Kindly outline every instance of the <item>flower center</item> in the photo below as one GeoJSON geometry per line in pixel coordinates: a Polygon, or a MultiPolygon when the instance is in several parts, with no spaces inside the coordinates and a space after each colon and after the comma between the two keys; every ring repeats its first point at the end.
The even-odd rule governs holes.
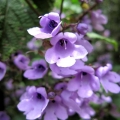
{"type": "Polygon", "coordinates": [[[87,73],[86,72],[82,72],[83,76],[87,75],[87,73]]]}
{"type": "Polygon", "coordinates": [[[38,70],[43,71],[45,70],[45,67],[42,65],[40,64],[37,66],[38,70]]]}
{"type": "Polygon", "coordinates": [[[39,93],[37,93],[37,97],[38,99],[42,99],[42,95],[39,93]]]}
{"type": "Polygon", "coordinates": [[[67,49],[67,45],[68,41],[65,39],[61,39],[59,42],[60,46],[65,47],[63,48],[67,49]]]}
{"type": "Polygon", "coordinates": [[[3,68],[0,67],[0,73],[4,71],[3,68]]]}
{"type": "Polygon", "coordinates": [[[49,24],[50,28],[54,29],[58,24],[58,23],[53,20],[50,20],[49,24]]]}
{"type": "Polygon", "coordinates": [[[55,100],[52,100],[52,103],[55,103],[55,100]]]}

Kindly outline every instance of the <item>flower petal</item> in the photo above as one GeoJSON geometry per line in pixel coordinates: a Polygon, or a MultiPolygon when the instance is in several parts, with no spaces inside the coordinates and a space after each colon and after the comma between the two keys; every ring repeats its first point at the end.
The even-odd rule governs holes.
{"type": "Polygon", "coordinates": [[[87,77],[83,77],[80,81],[80,86],[78,92],[77,92],[80,97],[85,98],[91,97],[93,94],[93,93],[92,89],[90,85],[89,76],[85,76],[87,77]]]}
{"type": "Polygon", "coordinates": [[[75,64],[76,61],[75,60],[73,57],[67,56],[69,57],[62,58],[58,60],[57,61],[57,65],[60,67],[69,67],[75,64]]]}
{"type": "Polygon", "coordinates": [[[46,60],[49,64],[53,64],[57,62],[58,58],[56,54],[55,53],[53,48],[51,48],[47,50],[45,54],[45,58],[46,60]]]}
{"type": "Polygon", "coordinates": [[[63,119],[63,120],[68,118],[67,110],[62,106],[60,105],[58,105],[55,113],[56,115],[59,119],[63,119]]]}
{"type": "Polygon", "coordinates": [[[87,51],[83,46],[79,45],[75,45],[76,49],[73,51],[72,56],[73,57],[76,59],[81,59],[85,57],[88,53],[87,51]]]}

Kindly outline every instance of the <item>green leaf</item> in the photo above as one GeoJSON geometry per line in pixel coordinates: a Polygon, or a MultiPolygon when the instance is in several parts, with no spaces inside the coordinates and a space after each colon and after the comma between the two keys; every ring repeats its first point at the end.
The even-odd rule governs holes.
{"type": "Polygon", "coordinates": [[[32,0],[35,5],[37,6],[38,10],[40,10],[40,13],[43,14],[47,13],[53,8],[54,2],[56,0],[32,0]]]}
{"type": "Polygon", "coordinates": [[[30,27],[38,26],[39,24],[39,20],[37,15],[33,12],[25,1],[21,0],[0,0],[0,54],[2,54],[2,56],[3,60],[8,58],[13,52],[20,50],[26,50],[26,44],[32,37],[27,33],[27,29],[32,28],[30,27]]]}
{"type": "Polygon", "coordinates": [[[87,36],[92,39],[95,39],[104,41],[113,45],[116,51],[118,50],[118,46],[117,42],[113,39],[105,37],[96,33],[90,32],[91,33],[87,33],[87,36]]]}

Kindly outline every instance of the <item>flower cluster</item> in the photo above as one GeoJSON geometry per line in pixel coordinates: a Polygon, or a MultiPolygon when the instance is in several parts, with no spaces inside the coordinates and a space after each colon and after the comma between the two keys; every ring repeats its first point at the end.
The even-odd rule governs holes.
{"type": "MultiPolygon", "coordinates": [[[[120,88],[118,84],[116,84],[120,82],[120,76],[116,73],[111,71],[112,65],[108,63],[106,66],[99,66],[95,67],[86,64],[88,59],[88,55],[93,51],[93,47],[85,37],[88,30],[88,25],[84,23],[80,23],[76,25],[76,32],[65,32],[63,27],[61,26],[62,22],[60,21],[60,17],[58,13],[51,12],[40,17],[40,24],[41,28],[36,27],[28,29],[28,33],[33,36],[37,39],[46,39],[43,41],[48,41],[48,38],[50,38],[50,47],[44,52],[45,60],[43,59],[37,60],[32,62],[32,65],[29,65],[29,58],[20,53],[13,57],[14,63],[19,69],[24,70],[23,76],[28,79],[31,80],[41,79],[51,71],[53,78],[62,79],[56,83],[51,87],[43,86],[28,86],[25,93],[21,97],[20,101],[17,106],[20,111],[24,112],[26,119],[31,119],[31,120],[44,117],[44,120],[58,120],[56,119],[65,120],[70,116],[76,113],[83,119],[90,119],[95,113],[94,109],[88,104],[92,102],[96,104],[101,104],[105,102],[111,102],[112,100],[111,98],[100,94],[104,88],[105,92],[111,91],[109,92],[114,93],[120,93],[120,88]],[[49,70],[47,64],[49,64],[49,70]]],[[[94,18],[99,19],[98,23],[94,21],[94,26],[106,23],[107,22],[103,22],[104,17],[96,15],[96,13],[92,13],[94,18]]],[[[5,73],[5,70],[1,69],[2,77],[5,73]]],[[[52,80],[55,82],[57,81],[52,80]]],[[[1,65],[2,67],[2,62],[1,65]]]]}

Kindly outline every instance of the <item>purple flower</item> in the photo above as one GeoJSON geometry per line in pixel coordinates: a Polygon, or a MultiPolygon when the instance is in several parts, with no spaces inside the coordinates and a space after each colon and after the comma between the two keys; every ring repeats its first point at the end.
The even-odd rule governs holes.
{"type": "Polygon", "coordinates": [[[107,65],[103,67],[99,67],[96,71],[96,74],[99,78],[102,85],[106,92],[111,91],[109,92],[115,93],[119,93],[120,92],[120,88],[116,83],[120,82],[120,75],[117,74],[117,73],[110,71],[112,69],[112,65],[111,64],[107,64],[107,65]]]}
{"type": "Polygon", "coordinates": [[[36,38],[32,38],[32,40],[31,40],[27,43],[27,47],[31,50],[38,50],[38,49],[42,44],[39,43],[43,41],[37,41],[36,38]]]}
{"type": "Polygon", "coordinates": [[[0,120],[10,120],[10,118],[7,114],[6,112],[2,111],[0,111],[0,120]]]}
{"type": "Polygon", "coordinates": [[[53,64],[55,63],[58,65],[56,66],[63,67],[69,67],[75,64],[75,63],[77,59],[81,59],[85,57],[88,53],[84,47],[80,45],[76,45],[74,44],[77,39],[77,36],[75,34],[68,32],[64,33],[61,33],[57,35],[51,39],[51,43],[53,46],[53,47],[47,50],[45,54],[45,58],[46,60],[49,64],[53,64]]]}
{"type": "Polygon", "coordinates": [[[46,14],[43,16],[42,17],[40,20],[40,24],[42,28],[37,27],[31,28],[27,30],[29,34],[35,37],[36,38],[44,39],[49,38],[54,36],[59,32],[61,23],[60,20],[59,14],[54,12],[49,12],[51,13],[46,14]]]}
{"type": "Polygon", "coordinates": [[[106,16],[102,14],[102,11],[100,10],[95,10],[97,11],[92,11],[91,14],[91,19],[93,26],[94,29],[98,31],[103,31],[104,29],[105,28],[101,25],[108,23],[106,22],[108,21],[106,16]]]}
{"type": "Polygon", "coordinates": [[[90,43],[88,39],[87,41],[83,36],[76,34],[77,35],[77,39],[76,43],[77,45],[81,45],[85,47],[85,49],[89,52],[87,53],[91,53],[93,51],[93,47],[90,43]]]}
{"type": "Polygon", "coordinates": [[[38,60],[33,62],[31,67],[24,72],[24,77],[25,77],[32,80],[37,79],[45,77],[43,76],[47,73],[48,67],[47,69],[47,65],[45,61],[46,60],[38,60]]]}
{"type": "Polygon", "coordinates": [[[69,67],[59,67],[55,64],[51,64],[50,67],[53,72],[59,75],[64,76],[68,76],[77,74],[79,69],[84,66],[84,63],[82,61],[78,60],[76,60],[75,64],[73,66],[69,67]]]}
{"type": "Polygon", "coordinates": [[[0,79],[1,81],[4,77],[6,72],[6,68],[7,69],[5,64],[2,62],[0,62],[0,79]]]}
{"type": "Polygon", "coordinates": [[[61,120],[66,120],[68,117],[68,115],[66,107],[62,104],[62,100],[60,96],[55,96],[55,98],[49,102],[49,103],[46,109],[45,110],[44,120],[57,120],[57,118],[61,120]]]}
{"type": "Polygon", "coordinates": [[[93,95],[93,91],[98,91],[100,87],[100,85],[98,77],[97,78],[94,74],[94,69],[89,66],[84,66],[79,72],[76,76],[76,77],[69,81],[67,89],[70,91],[77,91],[78,95],[82,98],[87,98],[92,96],[93,95]]]}
{"type": "Polygon", "coordinates": [[[13,61],[14,63],[19,69],[24,70],[28,69],[30,67],[28,65],[30,61],[29,58],[24,55],[20,54],[19,54],[13,58],[13,61]]]}
{"type": "Polygon", "coordinates": [[[84,35],[88,32],[88,25],[84,23],[79,23],[77,26],[78,33],[84,35]]]}
{"type": "Polygon", "coordinates": [[[35,119],[41,117],[41,116],[43,112],[47,106],[49,101],[49,99],[47,99],[47,94],[45,88],[41,87],[37,88],[34,86],[30,86],[32,87],[27,88],[27,90],[25,94],[23,94],[23,95],[20,102],[17,106],[20,111],[23,111],[26,116],[26,119],[32,119],[30,120],[35,119]]]}
{"type": "Polygon", "coordinates": [[[76,112],[81,118],[86,119],[90,119],[90,116],[94,115],[95,112],[94,111],[89,105],[89,101],[86,100],[85,102],[83,98],[82,100],[76,93],[77,92],[71,92],[66,89],[67,87],[67,83],[63,82],[65,83],[60,83],[55,86],[55,90],[61,91],[62,89],[61,95],[62,101],[64,105],[68,108],[68,112],[70,110],[72,110],[72,113],[75,113],[76,112]]]}

